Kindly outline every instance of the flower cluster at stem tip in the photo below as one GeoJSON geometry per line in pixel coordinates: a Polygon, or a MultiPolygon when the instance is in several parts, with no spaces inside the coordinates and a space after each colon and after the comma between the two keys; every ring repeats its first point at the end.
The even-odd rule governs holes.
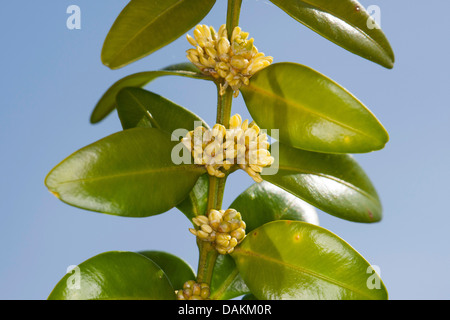
{"type": "Polygon", "coordinates": [[[194,37],[187,35],[188,42],[196,48],[187,50],[187,58],[198,68],[205,74],[210,75],[220,82],[220,94],[223,95],[227,87],[231,87],[234,92],[234,97],[238,97],[239,89],[243,84],[248,86],[250,77],[262,69],[270,65],[273,61],[272,56],[266,56],[253,45],[254,39],[248,39],[249,34],[242,31],[240,27],[235,27],[229,40],[225,24],[220,27],[218,32],[211,26],[201,25],[197,25],[193,33],[194,37]]]}
{"type": "Polygon", "coordinates": [[[197,283],[193,280],[188,280],[190,281],[185,282],[182,290],[179,290],[175,291],[177,298],[177,300],[208,300],[210,295],[210,289],[208,284],[206,283],[197,283]]]}
{"type": "Polygon", "coordinates": [[[208,216],[202,215],[196,216],[191,220],[200,228],[197,230],[190,228],[189,231],[198,237],[200,240],[210,242],[214,245],[216,250],[221,254],[228,254],[233,252],[235,247],[245,238],[245,232],[246,224],[242,219],[241,214],[234,209],[230,209],[224,210],[219,210],[211,209],[208,216]]]}
{"type": "Polygon", "coordinates": [[[248,120],[242,121],[241,115],[237,114],[230,118],[230,125],[228,131],[222,124],[215,124],[211,131],[201,126],[191,131],[181,140],[191,153],[195,164],[204,165],[210,175],[222,178],[225,176],[225,172],[231,169],[235,165],[237,165],[251,176],[255,182],[263,182],[260,174],[265,166],[269,166],[274,162],[274,158],[270,155],[268,137],[266,133],[262,133],[259,127],[253,121],[249,124],[248,120]]]}

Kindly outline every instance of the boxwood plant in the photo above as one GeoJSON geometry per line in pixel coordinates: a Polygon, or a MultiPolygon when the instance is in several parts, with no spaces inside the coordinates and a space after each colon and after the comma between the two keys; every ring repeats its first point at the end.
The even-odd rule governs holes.
{"type": "MultiPolygon", "coordinates": [[[[230,299],[242,296],[249,299],[387,299],[388,293],[378,274],[367,272],[372,267],[352,246],[331,232],[319,226],[315,207],[334,216],[354,222],[373,223],[382,219],[382,209],[377,192],[366,174],[350,154],[369,152],[382,149],[388,140],[387,132],[369,109],[351,93],[329,78],[306,66],[292,62],[279,62],[259,51],[253,38],[238,26],[242,0],[228,0],[226,21],[214,27],[199,24],[215,4],[215,0],[131,0],[116,19],[105,40],[101,55],[102,63],[112,69],[121,68],[156,51],[181,36],[186,34],[186,61],[158,70],[135,73],[115,82],[100,99],[91,116],[91,123],[98,123],[116,108],[123,129],[77,151],[58,164],[46,177],[45,184],[52,193],[63,202],[87,210],[126,217],[147,217],[163,213],[176,206],[192,223],[191,233],[199,248],[199,259],[196,275],[183,260],[171,254],[158,251],[129,252],[115,251],[102,253],[78,264],[80,286],[70,285],[70,274],[65,275],[49,295],[49,299],[230,299]],[[201,117],[157,94],[142,88],[161,76],[177,76],[212,81],[217,89],[216,123],[208,125],[201,117]],[[228,209],[221,206],[227,177],[240,168],[255,182],[234,200],[228,209]],[[248,121],[231,112],[233,99],[241,93],[252,119],[248,121]]],[[[364,8],[356,0],[269,0],[294,19],[351,52],[387,68],[393,68],[394,54],[384,34],[364,8]]]]}

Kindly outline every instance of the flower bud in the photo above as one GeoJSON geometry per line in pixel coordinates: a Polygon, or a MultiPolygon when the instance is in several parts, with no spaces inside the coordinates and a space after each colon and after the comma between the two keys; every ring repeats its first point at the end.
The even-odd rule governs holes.
{"type": "Polygon", "coordinates": [[[185,282],[182,290],[179,290],[175,291],[177,298],[177,300],[208,300],[210,295],[210,289],[207,283],[197,283],[193,280],[188,280],[190,281],[185,282]]]}
{"type": "Polygon", "coordinates": [[[232,33],[231,42],[228,38],[225,24],[220,26],[218,33],[213,28],[205,25],[197,25],[194,31],[194,37],[187,35],[187,41],[196,49],[191,49],[187,50],[187,58],[198,68],[205,74],[212,76],[215,79],[221,79],[219,94],[224,95],[227,88],[231,87],[233,91],[233,96],[238,97],[240,86],[249,84],[249,78],[261,69],[266,67],[272,63],[273,57],[267,57],[254,46],[254,38],[248,39],[249,35],[247,32],[243,32],[239,26],[235,27],[232,33]],[[217,65],[226,64],[226,68],[217,65]]]}

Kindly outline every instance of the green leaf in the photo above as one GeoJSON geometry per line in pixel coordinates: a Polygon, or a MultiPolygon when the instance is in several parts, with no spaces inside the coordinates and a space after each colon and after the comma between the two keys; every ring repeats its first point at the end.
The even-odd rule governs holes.
{"type": "Polygon", "coordinates": [[[250,80],[250,84],[241,88],[244,100],[253,119],[263,129],[279,129],[279,141],[297,148],[311,151],[331,153],[362,153],[382,149],[388,140],[388,134],[373,114],[358,100],[350,93],[330,79],[319,73],[305,66],[293,63],[276,63],[260,71],[250,80]]]}
{"type": "Polygon", "coordinates": [[[165,274],[158,265],[142,255],[132,252],[113,251],[100,254],[89,259],[78,265],[74,270],[67,274],[60,280],[47,299],[52,300],[141,300],[145,299],[154,300],[172,300],[176,299],[174,290],[165,274]]]}
{"type": "Polygon", "coordinates": [[[279,220],[263,225],[249,234],[231,255],[234,259],[242,277],[253,294],[260,300],[297,299],[346,300],[387,299],[387,291],[379,276],[375,273],[367,261],[347,243],[329,231],[320,227],[303,222],[279,220]]]}
{"type": "MultiPolygon", "coordinates": [[[[199,117],[188,110],[158,95],[139,88],[132,88],[128,87],[121,90],[117,96],[117,108],[120,120],[124,129],[139,127],[156,127],[170,134],[175,130],[181,128],[188,130],[194,130],[194,122],[201,122],[204,127],[209,128],[207,124],[199,117]]],[[[190,219],[198,215],[204,215],[206,210],[209,182],[208,175],[206,174],[200,177],[187,197],[176,207],[181,211],[190,219]]]]}
{"type": "Polygon", "coordinates": [[[175,40],[185,33],[203,19],[213,6],[216,0],[155,0],[151,1],[145,0],[131,0],[128,5],[124,8],[115,21],[106,38],[102,49],[101,58],[103,63],[111,69],[117,69],[142,58],[150,54],[175,40]]]}
{"type": "Polygon", "coordinates": [[[116,97],[118,114],[123,128],[126,129],[138,127],[154,127],[162,130],[170,134],[177,129],[194,130],[195,126],[195,122],[201,122],[202,125],[209,129],[207,124],[199,117],[195,114],[188,110],[157,94],[138,88],[128,87],[121,90],[116,97]]]}
{"type": "Polygon", "coordinates": [[[292,148],[279,143],[279,153],[275,157],[275,166],[278,166],[278,172],[273,175],[264,175],[263,169],[263,179],[276,185],[328,213],[343,219],[359,222],[375,222],[382,219],[382,207],[376,191],[368,177],[352,156],[317,153],[292,148]]]}
{"type": "Polygon", "coordinates": [[[196,279],[195,275],[191,267],[185,261],[178,257],[169,253],[160,251],[140,251],[138,253],[143,255],[151,260],[159,266],[164,272],[168,278],[172,286],[175,290],[183,288],[183,285],[186,281],[196,279]]]}
{"type": "Polygon", "coordinates": [[[179,209],[190,221],[194,217],[200,215],[206,215],[207,204],[208,200],[209,182],[209,175],[204,173],[198,180],[189,194],[181,203],[177,205],[177,209],[179,209]]]}
{"type": "MultiPolygon", "coordinates": [[[[316,210],[310,205],[293,195],[270,183],[264,181],[252,185],[237,197],[229,207],[240,212],[244,221],[246,222],[246,232],[248,233],[260,226],[270,221],[287,219],[304,221],[318,225],[318,219],[316,210]]],[[[239,273],[233,260],[228,256],[219,255],[214,270],[211,288],[211,299],[231,299],[250,292],[239,273]]]]}
{"type": "Polygon", "coordinates": [[[172,149],[178,142],[170,141],[170,136],[166,133],[154,128],[135,128],[116,133],[85,147],[68,157],[51,171],[48,175],[45,182],[48,188],[53,194],[66,203],[85,209],[109,214],[133,217],[145,217],[165,212],[183,201],[205,169],[195,165],[175,165],[171,158],[172,149]]]}
{"type": "Polygon", "coordinates": [[[238,196],[229,207],[240,212],[242,217],[246,224],[246,232],[249,232],[266,223],[276,220],[292,220],[303,221],[318,225],[319,220],[315,208],[297,197],[270,183],[264,181],[260,183],[255,183],[238,196]]]}
{"type": "Polygon", "coordinates": [[[328,1],[330,0],[270,0],[293,18],[329,40],[349,51],[383,66],[387,68],[392,68],[394,64],[395,59],[393,51],[386,37],[374,20],[358,1],[352,0],[328,1]]]}
{"type": "Polygon", "coordinates": [[[210,287],[211,291],[210,298],[214,300],[228,300],[246,294],[250,292],[247,286],[240,275],[238,270],[234,261],[230,255],[219,255],[215,263],[210,287]]]}
{"type": "Polygon", "coordinates": [[[90,119],[91,123],[97,123],[101,121],[115,109],[116,105],[116,96],[120,90],[126,87],[143,87],[158,77],[170,75],[186,77],[197,79],[211,80],[211,78],[200,73],[198,69],[192,63],[183,63],[179,64],[173,65],[161,70],[136,73],[121,79],[116,82],[106,91],[98,102],[93,111],[90,119]]]}

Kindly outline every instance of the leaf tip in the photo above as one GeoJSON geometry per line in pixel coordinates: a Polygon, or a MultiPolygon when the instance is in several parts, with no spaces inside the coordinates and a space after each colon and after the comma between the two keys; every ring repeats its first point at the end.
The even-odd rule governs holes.
{"type": "Polygon", "coordinates": [[[92,124],[96,124],[100,121],[97,117],[95,113],[96,112],[92,112],[89,122],[92,124]]]}
{"type": "Polygon", "coordinates": [[[395,59],[393,56],[388,58],[390,58],[390,59],[386,61],[383,65],[384,67],[388,69],[393,69],[394,67],[395,59]]]}
{"type": "Polygon", "coordinates": [[[58,192],[49,190],[49,192],[55,196],[56,198],[60,199],[60,194],[58,192]]]}

